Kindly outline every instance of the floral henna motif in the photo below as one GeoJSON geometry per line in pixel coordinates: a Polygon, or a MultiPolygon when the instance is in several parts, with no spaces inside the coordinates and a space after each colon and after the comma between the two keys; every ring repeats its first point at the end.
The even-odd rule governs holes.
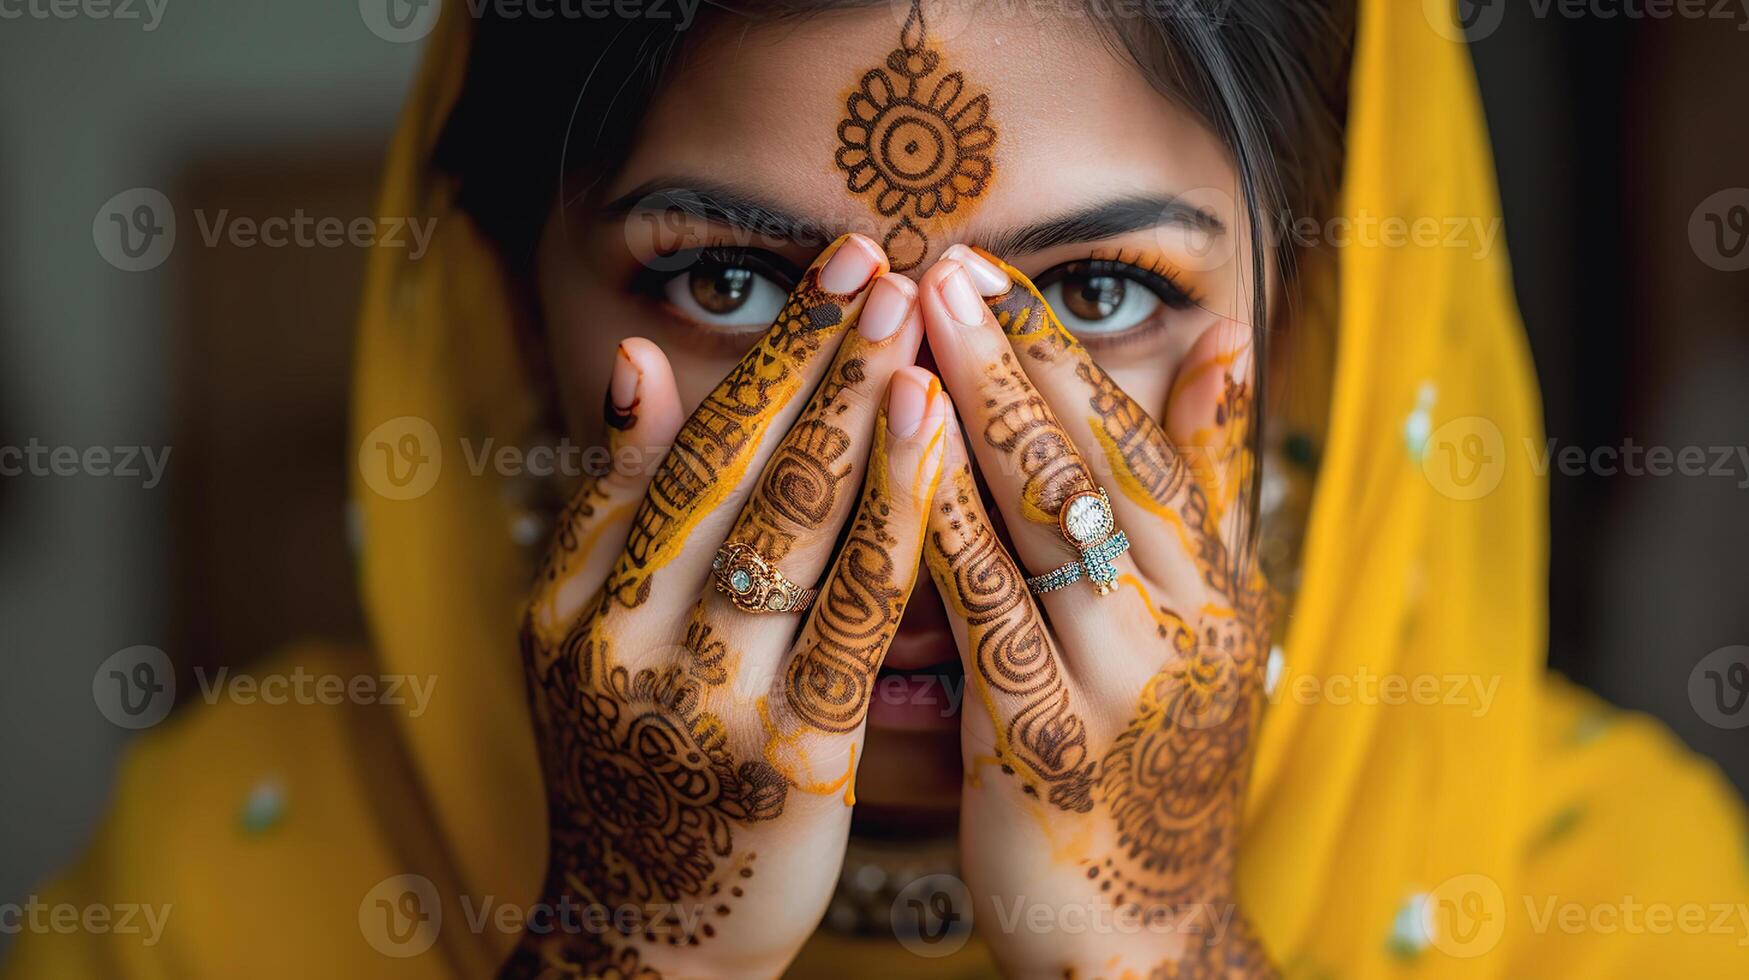
{"type": "Polygon", "coordinates": [[[1189,641],[1189,630],[1179,622],[1174,632],[1175,657],[1144,687],[1136,716],[1102,759],[1099,788],[1117,828],[1119,848],[1129,860],[1115,901],[1120,905],[1133,898],[1163,903],[1205,897],[1210,883],[1225,880],[1231,864],[1254,711],[1254,654],[1233,628],[1208,628],[1200,642],[1189,641]]]}
{"type": "Polygon", "coordinates": [[[1084,721],[1071,709],[1070,694],[1042,623],[1036,615],[1022,611],[1030,602],[1020,571],[1006,556],[993,529],[976,512],[977,491],[968,467],[954,473],[955,499],[941,505],[953,533],[932,532],[926,556],[946,601],[965,619],[977,669],[976,681],[997,730],[996,761],[1005,773],[1018,776],[1023,792],[1071,812],[1090,811],[1095,764],[1090,760],[1084,721]],[[1020,708],[1004,713],[995,702],[996,692],[1020,708]]]}
{"type": "Polygon", "coordinates": [[[839,147],[834,158],[850,192],[868,196],[874,210],[884,218],[896,218],[881,242],[894,271],[907,271],[920,265],[930,249],[926,226],[954,213],[984,194],[993,175],[991,156],[997,133],[988,122],[989,98],[981,93],[966,97],[966,81],[959,71],[940,73],[941,55],[930,47],[920,0],[913,0],[897,49],[889,52],[884,66],[868,70],[846,100],[846,117],[838,126],[839,147]]]}
{"type": "Polygon", "coordinates": [[[998,363],[988,368],[993,394],[984,406],[992,412],[983,434],[988,444],[1002,451],[1024,478],[1021,499],[1022,513],[1033,522],[1055,527],[1065,502],[1074,494],[1095,489],[1093,482],[1069,438],[1043,398],[1030,384],[1011,353],[1003,352],[998,363]]]}
{"type": "Polygon", "coordinates": [[[826,341],[844,328],[843,304],[851,298],[827,293],[818,286],[818,265],[793,292],[775,324],[745,356],[681,428],[633,521],[626,548],[609,577],[605,591],[622,605],[637,606],[648,599],[651,575],[678,554],[692,530],[742,479],[756,452],[757,437],[778,409],[801,386],[803,365],[826,341]]]}
{"type": "Polygon", "coordinates": [[[602,630],[599,604],[554,650],[541,650],[533,628],[524,630],[525,662],[529,668],[531,705],[540,740],[552,839],[544,898],[556,908],[604,909],[614,927],[605,933],[530,934],[504,973],[511,976],[570,975],[581,969],[588,975],[652,975],[641,963],[639,945],[695,946],[710,938],[753,872],[755,853],[736,850],[735,833],[741,827],[781,816],[790,785],[765,761],[737,762],[720,722],[703,708],[700,686],[686,668],[630,670],[614,663],[602,630]]]}
{"type": "Polygon", "coordinates": [[[877,443],[869,462],[868,488],[836,564],[814,612],[806,639],[786,674],[785,689],[788,704],[798,717],[820,731],[843,733],[855,730],[866,710],[874,676],[901,619],[916,572],[912,570],[902,588],[891,556],[899,542],[889,530],[892,502],[887,484],[886,425],[884,411],[877,421],[877,443]]]}

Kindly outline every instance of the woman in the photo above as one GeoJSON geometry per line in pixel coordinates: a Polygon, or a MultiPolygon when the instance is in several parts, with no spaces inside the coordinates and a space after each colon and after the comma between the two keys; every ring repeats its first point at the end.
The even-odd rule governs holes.
{"type": "Polygon", "coordinates": [[[1235,2],[1091,16],[1077,8],[817,5],[806,17],[763,3],[674,32],[652,20],[581,30],[447,11],[395,150],[382,213],[444,217],[427,258],[374,257],[357,390],[364,580],[379,647],[368,657],[297,651],[310,670],[423,674],[441,681],[420,717],[364,706],[204,710],[139,746],[100,845],[46,900],[169,903],[162,942],[33,935],[19,945],[18,973],[687,976],[915,972],[1073,976],[1737,974],[1741,932],[1599,927],[1598,908],[1730,909],[1745,899],[1742,813],[1715,773],[1683,758],[1649,722],[1616,716],[1542,671],[1543,486],[1512,447],[1538,434],[1533,386],[1499,250],[1336,237],[1373,216],[1491,221],[1497,210],[1467,56],[1412,4],[1235,2]],[[529,556],[512,543],[540,507],[512,481],[459,464],[456,439],[524,445],[545,429],[608,448],[529,556]],[[366,463],[414,431],[410,460],[452,455],[409,492],[366,463]],[[227,821],[265,774],[284,804],[237,834],[227,821]]]}

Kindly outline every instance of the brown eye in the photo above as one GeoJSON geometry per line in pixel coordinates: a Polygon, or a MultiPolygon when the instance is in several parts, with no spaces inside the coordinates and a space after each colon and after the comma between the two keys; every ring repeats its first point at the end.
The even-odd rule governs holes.
{"type": "Polygon", "coordinates": [[[785,271],[772,268],[776,262],[756,255],[725,255],[703,254],[686,270],[669,276],[660,288],[661,294],[675,313],[704,327],[734,331],[762,329],[770,325],[781,311],[789,287],[780,282],[794,282],[794,277],[785,271]]]}
{"type": "Polygon", "coordinates": [[[1113,337],[1145,325],[1167,306],[1179,308],[1173,300],[1184,295],[1174,284],[1149,271],[1130,264],[1106,260],[1090,260],[1062,264],[1046,271],[1035,281],[1043,297],[1067,329],[1084,340],[1113,337]]]}
{"type": "Polygon", "coordinates": [[[734,312],[744,305],[753,292],[755,276],[750,269],[704,264],[688,273],[688,283],[691,296],[704,311],[718,315],[726,315],[734,312]]]}
{"type": "Polygon", "coordinates": [[[1126,293],[1126,284],[1122,278],[1100,274],[1067,275],[1062,281],[1062,291],[1063,303],[1071,315],[1080,320],[1090,322],[1107,319],[1122,306],[1126,293]]]}

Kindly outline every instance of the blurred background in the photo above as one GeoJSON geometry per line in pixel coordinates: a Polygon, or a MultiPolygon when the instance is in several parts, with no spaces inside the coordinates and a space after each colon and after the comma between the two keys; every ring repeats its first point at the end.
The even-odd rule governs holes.
{"type": "MultiPolygon", "coordinates": [[[[347,421],[352,325],[365,250],[353,244],[273,247],[228,233],[262,219],[368,219],[385,145],[420,50],[370,25],[372,1],[338,4],[139,0],[132,4],[0,5],[0,277],[0,447],[39,448],[48,475],[0,476],[0,903],[17,900],[78,851],[104,809],[117,756],[131,734],[94,706],[93,675],[111,654],[143,643],[167,651],[189,692],[195,668],[244,663],[296,639],[362,640],[347,540],[347,421]],[[51,447],[142,447],[133,476],[55,475],[51,447]],[[175,248],[167,258],[154,252],[166,210],[175,214],[175,248]]],[[[1495,145],[1516,282],[1542,383],[1548,436],[1559,447],[1698,447],[1733,460],[1718,476],[1551,471],[1550,663],[1619,704],[1652,712],[1749,789],[1749,728],[1714,725],[1689,697],[1690,673],[1709,652],[1749,642],[1749,331],[1749,136],[1741,106],[1749,87],[1749,10],[1726,19],[1601,16],[1625,5],[1600,2],[1574,18],[1563,5],[1463,0],[1495,145]]]]}

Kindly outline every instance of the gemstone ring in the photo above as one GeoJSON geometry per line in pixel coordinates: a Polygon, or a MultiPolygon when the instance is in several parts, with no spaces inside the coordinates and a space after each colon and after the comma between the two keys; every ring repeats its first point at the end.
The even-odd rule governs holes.
{"type": "Polygon", "coordinates": [[[718,591],[723,592],[738,609],[752,613],[802,611],[815,599],[816,590],[803,588],[790,581],[750,545],[732,542],[720,548],[712,562],[713,582],[718,591]]]}
{"type": "Polygon", "coordinates": [[[1066,541],[1080,553],[1080,558],[1041,575],[1028,578],[1025,583],[1031,593],[1040,594],[1064,588],[1086,578],[1092,582],[1101,596],[1112,591],[1118,575],[1114,560],[1130,547],[1126,534],[1117,528],[1108,496],[1104,488],[1076,493],[1065,502],[1058,519],[1059,529],[1066,541]]]}

